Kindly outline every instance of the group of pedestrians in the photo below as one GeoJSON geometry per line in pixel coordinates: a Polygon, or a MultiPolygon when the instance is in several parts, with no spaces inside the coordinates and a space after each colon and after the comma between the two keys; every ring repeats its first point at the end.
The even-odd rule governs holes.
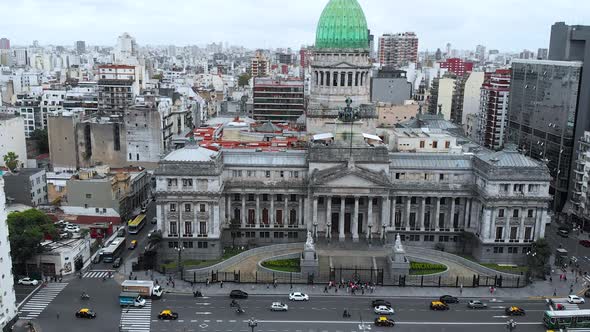
{"type": "Polygon", "coordinates": [[[345,287],[347,293],[350,293],[355,296],[357,292],[360,292],[363,296],[366,292],[370,293],[374,293],[376,288],[375,284],[371,282],[351,281],[347,281],[341,280],[337,285],[335,281],[331,281],[324,287],[324,293],[328,293],[332,288],[336,294],[339,289],[344,289],[345,287]]]}

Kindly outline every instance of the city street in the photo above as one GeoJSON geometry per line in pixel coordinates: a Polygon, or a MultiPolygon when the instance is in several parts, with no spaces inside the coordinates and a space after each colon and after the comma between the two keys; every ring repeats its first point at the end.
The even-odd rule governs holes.
{"type": "Polygon", "coordinates": [[[547,240],[550,244],[552,249],[552,254],[554,254],[556,249],[560,246],[568,251],[569,257],[574,256],[578,258],[578,263],[583,272],[584,271],[590,272],[590,248],[586,248],[579,244],[579,239],[584,239],[589,240],[588,233],[583,233],[578,236],[575,232],[571,232],[567,238],[557,235],[557,231],[561,224],[554,224],[547,228],[546,235],[547,240]]]}

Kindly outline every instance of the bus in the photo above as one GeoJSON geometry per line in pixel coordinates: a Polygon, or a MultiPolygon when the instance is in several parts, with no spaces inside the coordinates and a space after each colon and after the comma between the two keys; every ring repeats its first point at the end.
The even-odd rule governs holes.
{"type": "Polygon", "coordinates": [[[140,214],[132,220],[129,220],[127,230],[129,234],[138,234],[145,225],[145,214],[140,214]]]}
{"type": "Polygon", "coordinates": [[[552,329],[577,328],[590,328],[590,310],[562,310],[560,311],[546,311],[543,318],[543,322],[546,327],[552,329]]]}
{"type": "Polygon", "coordinates": [[[105,248],[102,254],[102,258],[103,262],[107,263],[111,263],[125,250],[126,246],[126,238],[124,237],[118,237],[113,240],[110,245],[105,248]]]}

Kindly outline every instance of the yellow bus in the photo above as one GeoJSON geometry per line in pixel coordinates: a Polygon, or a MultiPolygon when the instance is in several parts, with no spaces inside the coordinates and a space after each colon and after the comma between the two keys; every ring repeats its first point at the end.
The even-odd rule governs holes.
{"type": "Polygon", "coordinates": [[[129,234],[138,234],[144,226],[145,224],[145,217],[147,217],[143,214],[139,214],[135,219],[131,220],[128,221],[127,230],[129,234]]]}

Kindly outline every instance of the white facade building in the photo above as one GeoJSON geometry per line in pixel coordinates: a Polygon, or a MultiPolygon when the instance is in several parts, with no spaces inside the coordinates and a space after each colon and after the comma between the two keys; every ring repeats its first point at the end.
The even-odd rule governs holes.
{"type": "Polygon", "coordinates": [[[2,253],[2,259],[0,259],[0,273],[2,277],[0,280],[0,290],[2,290],[0,294],[0,330],[9,329],[17,318],[17,309],[16,298],[14,288],[14,278],[12,274],[12,262],[10,252],[11,250],[8,238],[8,227],[6,222],[7,214],[5,207],[4,181],[0,176],[0,253],[2,253]]]}
{"type": "Polygon", "coordinates": [[[462,119],[462,123],[464,127],[467,122],[467,116],[470,114],[474,114],[479,112],[480,106],[480,94],[481,88],[484,82],[485,74],[484,72],[471,72],[468,79],[465,83],[464,89],[462,119]]]}
{"type": "MultiPolygon", "coordinates": [[[[0,114],[0,157],[2,157],[9,152],[14,152],[19,156],[19,160],[22,162],[26,161],[27,156],[26,149],[26,142],[25,135],[24,120],[22,117],[6,114],[0,114]]],[[[3,159],[0,159],[0,165],[5,166],[3,159]]]]}
{"type": "Polygon", "coordinates": [[[439,80],[438,93],[438,105],[442,106],[441,110],[445,120],[450,120],[451,116],[452,102],[455,84],[455,79],[451,78],[444,77],[439,80]]]}

